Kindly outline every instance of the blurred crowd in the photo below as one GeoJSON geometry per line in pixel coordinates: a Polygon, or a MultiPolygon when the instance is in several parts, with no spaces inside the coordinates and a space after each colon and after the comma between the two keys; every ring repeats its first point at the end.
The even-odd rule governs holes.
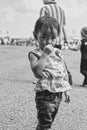
{"type": "Polygon", "coordinates": [[[36,43],[34,42],[36,42],[33,38],[29,37],[31,38],[11,38],[8,36],[4,36],[6,37],[0,37],[0,45],[14,45],[23,46],[36,45],[36,43]]]}

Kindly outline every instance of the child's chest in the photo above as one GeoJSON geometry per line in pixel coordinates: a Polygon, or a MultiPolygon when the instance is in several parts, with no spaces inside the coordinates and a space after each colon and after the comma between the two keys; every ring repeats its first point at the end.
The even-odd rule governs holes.
{"type": "Polygon", "coordinates": [[[61,53],[59,52],[55,52],[57,51],[54,52],[48,56],[47,61],[46,67],[49,68],[53,69],[54,67],[55,69],[60,67],[63,66],[63,57],[61,53]]]}

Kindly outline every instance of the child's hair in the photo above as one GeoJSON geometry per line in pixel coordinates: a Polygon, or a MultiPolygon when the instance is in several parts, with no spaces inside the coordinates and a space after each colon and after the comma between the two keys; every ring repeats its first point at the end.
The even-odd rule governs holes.
{"type": "Polygon", "coordinates": [[[87,27],[83,27],[81,30],[81,38],[83,39],[87,39],[87,27]]]}
{"type": "Polygon", "coordinates": [[[53,27],[57,30],[59,36],[60,30],[60,28],[58,23],[55,18],[48,16],[43,16],[45,17],[40,17],[36,22],[33,34],[34,34],[34,37],[37,41],[37,34],[42,30],[48,31],[47,30],[49,27],[52,33],[53,27]]]}

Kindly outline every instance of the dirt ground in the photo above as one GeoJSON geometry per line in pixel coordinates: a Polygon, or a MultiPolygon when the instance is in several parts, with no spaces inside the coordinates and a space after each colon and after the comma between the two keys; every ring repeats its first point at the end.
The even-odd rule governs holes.
{"type": "MultiPolygon", "coordinates": [[[[37,124],[36,111],[34,97],[35,95],[34,90],[34,86],[32,83],[35,79],[32,72],[31,71],[28,59],[28,52],[34,47],[27,46],[29,47],[21,46],[0,46],[0,130],[35,130],[35,128],[37,124]]],[[[65,51],[64,52],[64,56],[69,69],[71,71],[73,79],[73,84],[71,92],[71,100],[70,104],[65,104],[64,99],[63,97],[63,99],[59,109],[59,111],[53,124],[53,129],[58,130],[87,130],[87,88],[81,87],[80,88],[80,84],[82,84],[84,78],[83,77],[80,73],[80,52],[75,52],[67,50],[65,51]]]]}

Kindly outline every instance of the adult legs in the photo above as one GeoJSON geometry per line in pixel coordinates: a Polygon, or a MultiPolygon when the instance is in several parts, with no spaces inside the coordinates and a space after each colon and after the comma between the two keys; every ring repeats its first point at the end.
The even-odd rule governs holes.
{"type": "Polygon", "coordinates": [[[87,86],[87,75],[84,75],[84,77],[83,86],[87,86]]]}

